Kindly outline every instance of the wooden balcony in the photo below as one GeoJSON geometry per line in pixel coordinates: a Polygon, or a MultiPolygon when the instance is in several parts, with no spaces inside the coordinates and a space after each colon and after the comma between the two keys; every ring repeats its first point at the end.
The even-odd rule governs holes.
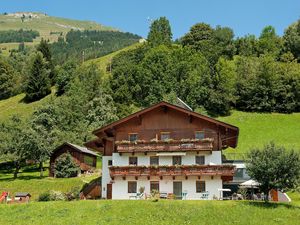
{"type": "Polygon", "coordinates": [[[117,152],[121,153],[125,153],[158,152],[173,152],[184,151],[182,152],[191,151],[212,151],[213,147],[213,139],[206,139],[202,140],[188,141],[175,140],[169,141],[165,141],[149,142],[151,141],[140,143],[138,142],[130,143],[115,142],[117,152]]]}
{"type": "Polygon", "coordinates": [[[208,176],[212,176],[219,175],[223,177],[233,177],[235,169],[235,166],[231,165],[182,165],[178,166],[119,166],[113,166],[109,167],[110,173],[111,178],[114,179],[114,177],[121,177],[125,178],[128,176],[132,176],[136,177],[143,176],[147,176],[149,180],[150,176],[157,176],[161,177],[166,176],[201,176],[205,175],[208,176]]]}

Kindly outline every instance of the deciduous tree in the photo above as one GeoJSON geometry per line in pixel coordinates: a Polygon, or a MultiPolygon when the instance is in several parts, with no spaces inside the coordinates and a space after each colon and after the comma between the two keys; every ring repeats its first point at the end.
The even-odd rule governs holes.
{"type": "Polygon", "coordinates": [[[255,148],[250,151],[248,155],[249,159],[247,163],[247,171],[248,175],[260,183],[260,188],[266,195],[266,201],[268,201],[268,194],[271,189],[287,191],[296,187],[299,185],[300,177],[300,155],[296,151],[292,150],[285,149],[284,147],[278,146],[273,143],[265,145],[263,149],[255,148]]]}

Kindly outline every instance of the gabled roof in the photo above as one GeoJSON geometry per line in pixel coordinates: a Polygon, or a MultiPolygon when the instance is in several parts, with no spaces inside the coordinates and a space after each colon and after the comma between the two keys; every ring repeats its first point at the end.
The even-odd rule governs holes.
{"type": "Polygon", "coordinates": [[[27,196],[31,197],[30,193],[26,192],[17,192],[15,195],[15,197],[27,197],[27,196]]]}
{"type": "Polygon", "coordinates": [[[99,156],[98,154],[88,149],[89,148],[79,146],[71,143],[66,142],[64,143],[55,149],[54,152],[60,149],[65,146],[68,146],[77,151],[80,152],[91,155],[95,156],[99,156]]]}
{"type": "Polygon", "coordinates": [[[126,122],[134,118],[160,107],[164,106],[187,114],[193,116],[197,118],[203,119],[205,120],[219,125],[230,129],[235,130],[238,132],[239,128],[235,126],[229,124],[212,118],[195,112],[166,102],[162,101],[149,107],[139,111],[119,120],[100,128],[93,131],[93,134],[97,134],[106,130],[114,127],[118,125],[126,122]]]}

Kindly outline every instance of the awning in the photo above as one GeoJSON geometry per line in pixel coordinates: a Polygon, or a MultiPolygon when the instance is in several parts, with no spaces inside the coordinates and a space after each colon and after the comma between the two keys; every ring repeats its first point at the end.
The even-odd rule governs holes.
{"type": "Polygon", "coordinates": [[[246,188],[254,188],[260,186],[260,183],[254,180],[250,179],[250,180],[244,182],[239,185],[240,186],[246,188]]]}
{"type": "Polygon", "coordinates": [[[231,189],[218,189],[219,192],[231,192],[231,189]]]}
{"type": "Polygon", "coordinates": [[[186,154],[186,152],[159,152],[161,153],[157,153],[156,156],[185,156],[186,154]]]}

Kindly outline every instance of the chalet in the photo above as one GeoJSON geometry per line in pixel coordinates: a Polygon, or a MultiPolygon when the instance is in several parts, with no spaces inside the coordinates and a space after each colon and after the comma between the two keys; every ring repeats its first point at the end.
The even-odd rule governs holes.
{"type": "Polygon", "coordinates": [[[49,174],[50,178],[55,176],[55,162],[57,158],[61,155],[65,153],[70,153],[73,158],[80,168],[82,172],[83,172],[96,168],[97,156],[99,155],[85,147],[82,147],[74,144],[68,143],[66,142],[55,149],[52,153],[50,157],[50,161],[49,174]]]}
{"type": "Polygon", "coordinates": [[[232,180],[235,172],[235,166],[222,164],[222,151],[229,147],[235,148],[237,144],[239,131],[238,127],[219,121],[192,111],[187,107],[182,108],[165,102],[161,102],[94,131],[97,138],[86,143],[86,146],[103,153],[102,172],[102,197],[109,199],[128,199],[138,194],[140,189],[144,189],[144,193],[149,195],[152,190],[157,190],[163,196],[174,195],[178,198],[191,199],[210,199],[219,196],[219,190],[223,188],[223,183],[232,180]]]}

